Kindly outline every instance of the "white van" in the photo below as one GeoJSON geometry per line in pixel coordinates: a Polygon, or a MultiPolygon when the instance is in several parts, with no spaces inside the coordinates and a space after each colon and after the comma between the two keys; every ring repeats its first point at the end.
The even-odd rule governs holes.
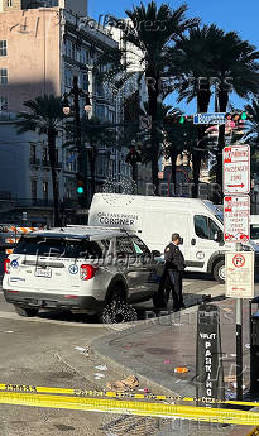
{"type": "Polygon", "coordinates": [[[259,215],[251,215],[250,218],[250,240],[252,244],[254,244],[259,245],[259,215]]]}
{"type": "Polygon", "coordinates": [[[151,250],[157,250],[162,254],[173,233],[179,233],[183,239],[183,244],[181,248],[187,266],[186,270],[195,272],[212,273],[217,281],[223,283],[225,278],[225,262],[224,227],[222,219],[222,212],[210,202],[192,198],[143,196],[134,196],[110,193],[96,193],[93,198],[90,210],[89,219],[89,225],[112,226],[119,226],[135,233],[148,245],[151,250]]]}

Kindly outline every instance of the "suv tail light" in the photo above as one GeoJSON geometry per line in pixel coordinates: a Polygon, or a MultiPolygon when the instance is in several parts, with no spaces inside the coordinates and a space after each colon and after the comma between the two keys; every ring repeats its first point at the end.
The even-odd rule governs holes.
{"type": "Polygon", "coordinates": [[[80,276],[82,280],[87,280],[92,278],[95,277],[96,271],[98,268],[99,267],[94,267],[90,264],[82,264],[81,267],[80,272],[80,276]]]}
{"type": "Polygon", "coordinates": [[[10,272],[10,259],[8,258],[6,259],[4,259],[4,272],[7,274],[11,273],[10,272]]]}

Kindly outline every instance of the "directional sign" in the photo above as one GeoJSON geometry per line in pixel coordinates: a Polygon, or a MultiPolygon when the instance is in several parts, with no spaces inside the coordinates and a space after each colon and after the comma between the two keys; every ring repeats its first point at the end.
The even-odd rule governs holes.
{"type": "Polygon", "coordinates": [[[235,252],[226,252],[226,297],[239,298],[254,298],[254,251],[239,251],[235,252]]]}
{"type": "Polygon", "coordinates": [[[216,112],[214,113],[205,113],[195,114],[193,117],[193,124],[203,124],[207,125],[208,124],[221,125],[225,124],[226,120],[226,113],[222,112],[216,112]]]}
{"type": "Polygon", "coordinates": [[[225,147],[223,155],[224,169],[224,189],[225,195],[238,194],[248,194],[250,190],[250,149],[249,145],[237,145],[239,146],[225,147]]]}
{"type": "Polygon", "coordinates": [[[250,206],[250,198],[247,194],[243,196],[226,196],[224,200],[224,238],[226,243],[243,243],[249,241],[249,228],[250,206]]]}

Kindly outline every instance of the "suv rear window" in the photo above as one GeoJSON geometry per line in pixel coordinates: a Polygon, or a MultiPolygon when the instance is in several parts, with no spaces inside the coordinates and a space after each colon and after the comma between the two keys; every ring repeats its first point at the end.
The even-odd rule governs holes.
{"type": "Polygon", "coordinates": [[[59,238],[55,238],[39,236],[35,237],[26,237],[21,237],[21,238],[18,244],[14,250],[14,254],[18,254],[42,256],[46,257],[55,258],[81,258],[96,259],[102,257],[102,251],[99,245],[94,241],[89,241],[84,239],[74,240],[70,240],[59,238]]]}

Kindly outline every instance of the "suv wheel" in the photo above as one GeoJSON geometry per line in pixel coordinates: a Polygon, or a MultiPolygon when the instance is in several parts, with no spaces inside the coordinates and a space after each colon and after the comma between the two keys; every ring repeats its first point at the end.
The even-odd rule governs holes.
{"type": "Polygon", "coordinates": [[[20,316],[27,317],[32,317],[37,315],[38,313],[38,308],[26,308],[16,305],[15,306],[15,310],[20,316]]]}
{"type": "Polygon", "coordinates": [[[111,303],[106,305],[101,316],[101,320],[103,324],[117,324],[124,323],[137,320],[137,314],[135,309],[130,305],[125,302],[120,302],[112,301],[111,303]]]}
{"type": "Polygon", "coordinates": [[[225,283],[225,261],[223,260],[221,260],[217,262],[214,267],[213,274],[216,281],[222,284],[225,283]]]}

